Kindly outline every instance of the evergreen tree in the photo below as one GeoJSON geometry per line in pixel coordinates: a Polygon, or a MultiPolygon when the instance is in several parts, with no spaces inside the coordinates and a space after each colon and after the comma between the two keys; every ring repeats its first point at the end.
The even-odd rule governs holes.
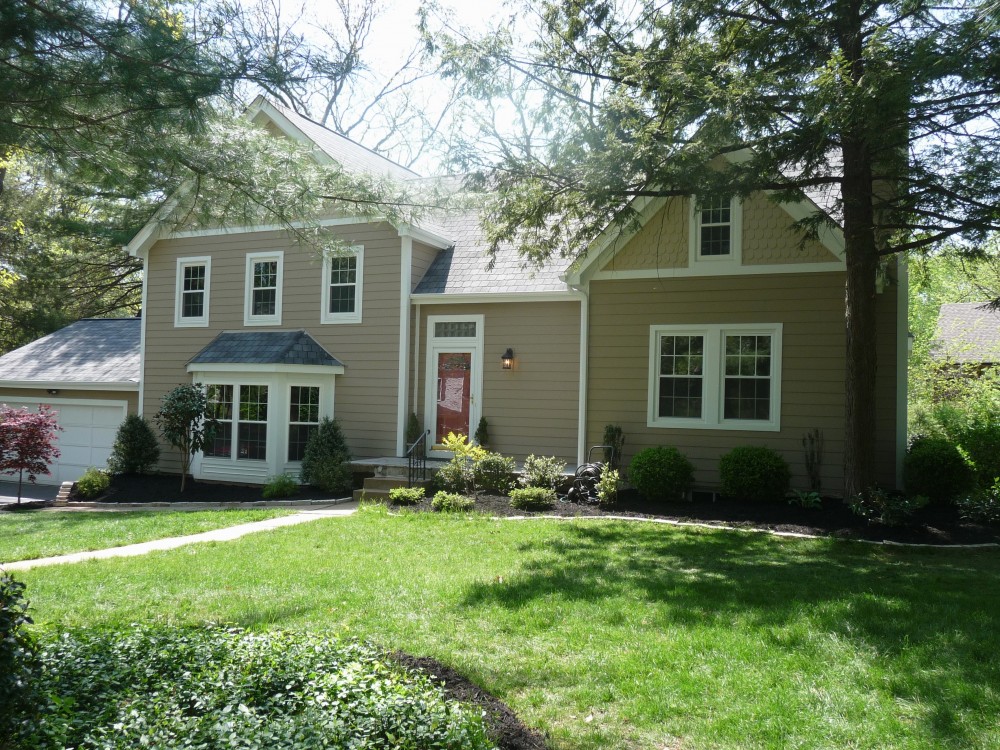
{"type": "Polygon", "coordinates": [[[306,445],[300,475],[301,481],[331,493],[348,492],[352,485],[352,475],[349,463],[351,456],[344,436],[339,424],[336,420],[324,417],[317,428],[310,436],[306,445]]]}
{"type": "Polygon", "coordinates": [[[607,0],[572,0],[541,5],[539,35],[524,49],[515,25],[472,43],[438,35],[427,39],[487,102],[514,94],[520,105],[520,131],[503,133],[492,123],[459,153],[459,160],[494,197],[486,213],[490,243],[513,242],[534,259],[579,252],[612,221],[634,227],[637,217],[629,202],[641,197],[746,195],[767,190],[777,200],[802,200],[805,190],[827,190],[836,203],[831,215],[818,211],[797,223],[808,234],[842,233],[847,267],[845,328],[847,341],[845,489],[850,495],[873,483],[876,277],[889,258],[948,240],[975,248],[1000,225],[1000,38],[997,32],[996,7],[922,0],[683,0],[665,5],[647,0],[628,4],[607,0]]]}

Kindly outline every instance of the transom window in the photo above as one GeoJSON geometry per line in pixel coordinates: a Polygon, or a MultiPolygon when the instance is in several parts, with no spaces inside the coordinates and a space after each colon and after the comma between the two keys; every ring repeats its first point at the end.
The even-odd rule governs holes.
{"type": "Polygon", "coordinates": [[[434,323],[434,338],[475,338],[477,335],[477,325],[475,321],[447,321],[434,323]]]}
{"type": "Polygon", "coordinates": [[[761,430],[779,430],[781,324],[767,325],[710,325],[694,327],[672,326],[651,326],[650,359],[649,426],[761,430]]]}
{"type": "Polygon", "coordinates": [[[247,255],[247,278],[246,282],[247,296],[245,307],[245,325],[280,324],[281,318],[283,254],[279,253],[253,253],[247,255]]]}
{"type": "Polygon", "coordinates": [[[212,384],[207,386],[208,412],[218,423],[211,443],[204,448],[205,457],[230,458],[241,460],[267,460],[267,427],[268,385],[246,385],[212,384]],[[233,443],[234,433],[236,437],[235,454],[233,443]],[[234,394],[237,399],[234,403],[234,394]]]}
{"type": "Polygon", "coordinates": [[[322,310],[321,323],[354,323],[361,322],[362,304],[363,250],[360,245],[343,252],[331,254],[324,258],[323,271],[322,310]]]}
{"type": "Polygon", "coordinates": [[[320,390],[318,386],[290,386],[289,415],[288,461],[300,461],[304,458],[305,447],[310,435],[318,429],[320,417],[320,408],[319,404],[320,390]]]}
{"type": "Polygon", "coordinates": [[[177,264],[177,280],[175,314],[175,326],[195,326],[202,327],[208,325],[208,300],[210,269],[210,258],[180,258],[177,264]]]}

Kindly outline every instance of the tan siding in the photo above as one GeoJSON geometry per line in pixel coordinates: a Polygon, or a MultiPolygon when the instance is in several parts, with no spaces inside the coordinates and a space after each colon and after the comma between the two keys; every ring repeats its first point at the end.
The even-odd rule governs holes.
{"type": "MultiPolygon", "coordinates": [[[[742,265],[814,263],[836,261],[837,257],[816,240],[803,240],[803,234],[792,228],[793,219],[785,210],[762,194],[756,194],[744,201],[742,213],[742,265]]],[[[652,269],[683,268],[688,267],[690,219],[690,199],[674,197],[670,199],[614,257],[603,265],[601,271],[618,271],[652,269]]]]}
{"type": "Polygon", "coordinates": [[[426,374],[427,333],[426,324],[428,315],[485,315],[482,415],[489,421],[490,449],[521,459],[530,454],[558,456],[569,463],[575,463],[578,419],[580,302],[526,302],[503,304],[421,305],[419,325],[414,325],[420,340],[418,403],[415,411],[422,417],[426,374]],[[512,347],[516,355],[515,368],[510,371],[501,370],[500,357],[507,347],[512,347]]]}
{"type": "Polygon", "coordinates": [[[679,268],[688,266],[688,199],[674,197],[667,199],[666,204],[644,226],[601,270],[607,271],[655,268],[679,268]]]}
{"type": "Polygon", "coordinates": [[[742,226],[742,257],[744,265],[809,263],[837,261],[837,257],[816,240],[804,240],[803,234],[792,229],[793,218],[783,209],[764,195],[756,194],[747,199],[743,205],[742,226]]]}
{"type": "Polygon", "coordinates": [[[58,393],[53,395],[47,393],[46,389],[16,388],[0,388],[0,403],[4,403],[4,399],[36,400],[41,403],[46,403],[51,399],[94,400],[127,401],[127,410],[129,414],[137,414],[138,404],[138,392],[132,391],[91,390],[58,389],[58,393]]]}
{"type": "MultiPolygon", "coordinates": [[[[696,469],[696,483],[703,487],[716,487],[718,457],[737,445],[769,445],[782,453],[793,470],[793,488],[808,489],[802,445],[803,434],[817,427],[823,432],[825,443],[822,467],[824,492],[839,493],[843,486],[844,384],[843,273],[620,281],[596,281],[591,284],[591,338],[588,404],[588,444],[599,443],[605,424],[620,423],[626,434],[625,462],[644,446],[675,445],[689,457],[696,469]],[[781,430],[777,432],[675,429],[646,426],[647,418],[650,326],[662,324],[730,324],[735,323],[783,323],[781,430]]],[[[893,350],[895,294],[890,290],[880,296],[878,455],[880,479],[890,486],[894,475],[894,358],[882,353],[893,350]]]]}
{"type": "MultiPolygon", "coordinates": [[[[187,361],[223,330],[243,330],[244,286],[247,253],[281,249],[284,253],[282,326],[253,326],[254,331],[305,329],[323,347],[345,364],[345,373],[335,379],[335,414],[343,426],[351,451],[358,457],[395,454],[398,339],[400,238],[394,228],[385,223],[337,228],[336,234],[347,242],[365,246],[361,324],[320,324],[322,275],[322,259],[311,249],[297,245],[280,232],[273,232],[178,239],[159,241],[152,249],[148,265],[147,332],[144,411],[148,416],[156,413],[163,395],[176,385],[191,382],[186,370],[187,361]],[[176,258],[211,255],[210,328],[175,328],[173,324],[176,258]]],[[[177,456],[172,451],[164,464],[167,470],[178,471],[177,456]]]]}

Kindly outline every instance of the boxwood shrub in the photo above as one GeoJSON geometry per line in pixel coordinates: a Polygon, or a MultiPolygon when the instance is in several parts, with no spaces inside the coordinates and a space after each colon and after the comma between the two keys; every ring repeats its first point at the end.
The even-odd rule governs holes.
{"type": "Polygon", "coordinates": [[[908,494],[924,496],[935,502],[948,502],[971,491],[975,485],[975,475],[974,468],[965,454],[954,444],[945,437],[918,437],[913,440],[905,457],[903,467],[905,488],[908,494]]]}
{"type": "Polygon", "coordinates": [[[657,446],[643,449],[635,455],[629,465],[628,478],[632,485],[647,499],[679,500],[684,498],[693,481],[693,464],[674,446],[657,446]]]}
{"type": "Polygon", "coordinates": [[[525,487],[510,491],[511,504],[513,507],[522,510],[543,510],[551,508],[557,499],[556,493],[553,489],[544,487],[525,487]]]}
{"type": "Polygon", "coordinates": [[[719,466],[722,495],[757,502],[783,499],[789,488],[790,478],[790,469],[783,457],[774,450],[764,446],[738,446],[721,457],[719,466]]]}
{"type": "Polygon", "coordinates": [[[460,494],[441,491],[436,493],[431,502],[432,509],[436,511],[447,512],[463,512],[472,510],[476,502],[471,498],[460,494]]]}
{"type": "Polygon", "coordinates": [[[389,497],[391,502],[397,505],[415,505],[420,503],[425,497],[425,487],[397,487],[389,490],[389,497]]]}

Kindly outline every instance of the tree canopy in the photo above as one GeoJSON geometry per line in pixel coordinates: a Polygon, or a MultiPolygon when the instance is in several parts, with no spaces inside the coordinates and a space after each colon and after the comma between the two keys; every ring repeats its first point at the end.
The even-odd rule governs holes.
{"type": "Polygon", "coordinates": [[[578,253],[611,222],[635,222],[629,202],[641,196],[743,196],[766,190],[777,199],[802,199],[808,191],[826,191],[834,204],[829,214],[817,209],[798,223],[809,234],[837,225],[845,239],[847,366],[846,490],[853,494],[873,482],[876,277],[886,257],[948,241],[975,248],[1000,227],[1000,136],[996,120],[1000,98],[1000,40],[992,10],[959,0],[942,3],[911,0],[684,0],[666,5],[652,1],[574,0],[544,3],[536,13],[538,37],[520,46],[516,32],[502,29],[485,39],[428,38],[449,63],[451,73],[471,80],[484,100],[517,93],[525,126],[512,134],[488,126],[483,135],[495,148],[469,142],[458,158],[493,195],[487,217],[491,243],[512,242],[530,257],[578,253]]]}

